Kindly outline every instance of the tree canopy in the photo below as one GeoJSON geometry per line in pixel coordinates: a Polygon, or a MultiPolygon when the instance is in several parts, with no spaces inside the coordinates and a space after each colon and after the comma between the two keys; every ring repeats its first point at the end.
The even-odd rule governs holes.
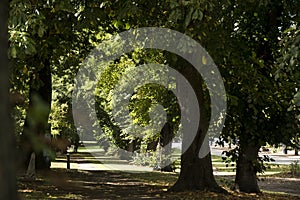
{"type": "MultiPolygon", "coordinates": [[[[8,31],[9,57],[12,64],[10,79],[11,85],[10,92],[19,94],[25,98],[24,103],[15,106],[16,134],[19,148],[26,167],[31,152],[35,150],[41,163],[37,165],[43,167],[43,146],[37,146],[35,138],[41,138],[49,132],[56,137],[65,137],[74,141],[81,128],[75,126],[72,113],[72,95],[74,91],[75,77],[91,51],[102,42],[123,31],[143,27],[162,27],[178,31],[190,37],[203,46],[218,66],[226,89],[228,106],[225,125],[219,143],[234,143],[237,147],[225,154],[237,163],[236,186],[243,192],[259,192],[256,173],[264,170],[263,159],[258,156],[260,147],[268,144],[275,145],[284,144],[298,146],[300,93],[299,86],[299,45],[300,41],[299,20],[300,6],[298,1],[279,0],[251,1],[236,0],[232,1],[205,0],[201,1],[194,0],[140,1],[123,0],[105,1],[82,1],[78,0],[64,1],[50,0],[52,1],[37,0],[31,1],[11,0],[9,7],[8,31]]],[[[198,154],[207,132],[211,117],[212,103],[209,95],[212,88],[205,84],[205,77],[201,77],[189,62],[174,53],[152,49],[138,48],[111,62],[97,83],[94,91],[97,120],[94,125],[100,125],[104,134],[94,131],[93,136],[104,146],[109,142],[128,151],[156,150],[157,145],[166,146],[172,138],[185,139],[175,134],[181,127],[180,123],[182,111],[177,98],[172,89],[181,91],[177,81],[167,87],[163,87],[152,83],[134,88],[134,92],[128,97],[130,116],[134,124],[144,127],[151,123],[151,113],[158,113],[160,109],[164,110],[167,120],[161,131],[142,132],[143,138],[133,137],[135,133],[141,134],[132,123],[126,130],[112,117],[115,105],[122,96],[115,98],[114,89],[125,74],[127,78],[119,88],[120,92],[131,86],[129,81],[138,76],[140,66],[150,63],[169,65],[185,77],[195,92],[201,114],[199,119],[184,119],[196,122],[199,126],[196,135],[188,149],[181,157],[182,169],[178,182],[173,189],[178,190],[208,189],[221,191],[213,178],[210,154],[201,159],[198,154]],[[153,109],[154,104],[160,104],[163,108],[153,109]]],[[[194,51],[188,44],[180,49],[184,52],[194,51]]],[[[169,78],[153,70],[150,74],[164,78],[169,78]]],[[[115,43],[115,49],[120,48],[121,44],[115,43]]],[[[201,57],[201,62],[206,63],[206,57],[201,57]]],[[[88,95],[84,93],[75,93],[79,96],[88,95]]],[[[118,111],[123,111],[121,106],[118,111]]]]}

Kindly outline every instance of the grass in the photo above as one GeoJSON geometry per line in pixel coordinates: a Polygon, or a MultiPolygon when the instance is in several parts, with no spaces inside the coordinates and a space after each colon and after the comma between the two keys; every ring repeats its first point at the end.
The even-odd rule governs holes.
{"type": "MultiPolygon", "coordinates": [[[[212,162],[213,166],[216,171],[225,172],[231,172],[235,171],[236,164],[232,162],[233,163],[225,163],[222,158],[222,156],[215,155],[211,155],[212,162]]],[[[266,172],[289,172],[289,170],[290,170],[288,165],[284,165],[272,164],[267,163],[265,164],[266,168],[266,172]]],[[[180,160],[181,150],[177,148],[173,148],[173,152],[172,154],[176,160],[174,164],[175,168],[176,169],[180,169],[180,160]]],[[[101,149],[96,145],[92,145],[87,148],[83,146],[84,147],[79,147],[79,151],[82,150],[87,151],[87,149],[101,149]]],[[[95,158],[89,158],[89,163],[99,163],[99,161],[95,158]]],[[[85,153],[83,156],[79,154],[74,154],[78,158],[86,156],[85,153]]],[[[65,157],[60,157],[61,161],[65,161],[65,157]]]]}
{"type": "MultiPolygon", "coordinates": [[[[225,163],[222,158],[222,156],[212,155],[212,162],[213,168],[217,171],[226,172],[230,172],[235,171],[236,165],[234,162],[229,163],[225,163]]],[[[265,172],[289,172],[290,168],[289,165],[285,165],[273,164],[265,163],[266,168],[265,172]]],[[[176,169],[180,169],[180,160],[177,160],[175,163],[175,167],[176,169]]]]}
{"type": "MultiPolygon", "coordinates": [[[[212,163],[214,170],[222,172],[231,172],[235,171],[236,164],[232,162],[233,163],[227,163],[223,162],[222,156],[215,155],[211,155],[212,163]]],[[[282,165],[267,163],[265,163],[266,168],[265,172],[272,172],[276,173],[277,172],[287,173],[291,170],[289,165],[282,165]]],[[[181,150],[177,148],[173,148],[173,154],[172,154],[176,160],[174,164],[175,168],[176,169],[180,169],[180,160],[181,150]]],[[[87,147],[82,146],[78,148],[80,152],[80,150],[84,150],[85,152],[89,149],[100,149],[99,146],[95,145],[91,145],[87,147]]],[[[97,159],[90,155],[89,159],[88,157],[89,163],[101,163],[97,159]]],[[[86,158],[86,156],[90,153],[83,153],[85,154],[79,153],[81,154],[74,154],[72,155],[78,158],[86,158]]],[[[59,156],[58,160],[63,162],[67,159],[63,156],[59,156]]],[[[263,175],[265,174],[260,174],[263,175]]]]}
{"type": "Polygon", "coordinates": [[[279,172],[277,171],[284,172],[288,172],[289,170],[289,165],[285,165],[273,164],[266,163],[265,165],[267,168],[266,172],[267,171],[274,172],[279,172]]]}
{"type": "Polygon", "coordinates": [[[223,162],[222,156],[212,155],[211,156],[212,162],[223,162]]]}

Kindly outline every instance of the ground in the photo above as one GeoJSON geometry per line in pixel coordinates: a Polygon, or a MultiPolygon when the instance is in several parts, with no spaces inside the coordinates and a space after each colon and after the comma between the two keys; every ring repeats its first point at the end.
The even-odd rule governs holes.
{"type": "MultiPolygon", "coordinates": [[[[102,163],[89,154],[85,153],[79,153],[71,156],[73,161],[71,167],[90,166],[95,166],[92,170],[72,169],[54,168],[49,171],[38,171],[36,180],[27,180],[20,174],[18,181],[19,193],[23,199],[117,199],[209,199],[291,199],[300,199],[300,174],[291,174],[287,172],[263,175],[259,177],[259,185],[263,194],[247,194],[231,191],[230,188],[233,184],[234,176],[224,173],[219,173],[219,175],[215,175],[217,182],[229,192],[227,195],[208,192],[193,192],[171,193],[166,191],[175,183],[178,177],[178,173],[174,172],[170,173],[154,172],[145,172],[135,171],[134,173],[126,171],[106,170],[109,168],[101,168],[102,163]]],[[[213,162],[218,170],[224,170],[219,166],[217,158],[213,158],[213,162]]],[[[62,168],[66,165],[65,161],[61,157],[56,160],[60,161],[62,168]]],[[[109,162],[114,164],[118,161],[110,159],[109,162]]]]}
{"type": "Polygon", "coordinates": [[[297,196],[298,196],[300,200],[300,174],[296,175],[292,178],[289,178],[290,175],[288,174],[282,173],[284,174],[278,174],[278,175],[260,178],[259,185],[262,190],[267,191],[280,192],[297,196]]]}
{"type": "Polygon", "coordinates": [[[77,170],[53,169],[49,172],[40,172],[35,181],[30,181],[20,178],[19,181],[19,191],[23,199],[117,199],[203,199],[263,199],[300,199],[299,187],[300,179],[294,180],[295,179],[282,180],[275,177],[267,177],[264,181],[260,181],[260,186],[264,192],[258,195],[254,194],[247,194],[229,191],[231,190],[227,188],[228,182],[232,181],[232,177],[216,177],[218,182],[230,192],[227,195],[208,192],[192,192],[170,193],[166,190],[177,180],[177,173],[146,172],[148,173],[134,173],[111,171],[85,171],[77,170]],[[289,195],[275,191],[280,190],[293,193],[295,195],[289,195]],[[297,192],[299,196],[295,196],[297,192]]]}

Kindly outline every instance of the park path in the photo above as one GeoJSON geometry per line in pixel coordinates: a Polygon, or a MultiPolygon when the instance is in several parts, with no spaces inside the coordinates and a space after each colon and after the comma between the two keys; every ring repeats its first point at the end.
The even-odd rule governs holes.
{"type": "MultiPolygon", "coordinates": [[[[283,153],[282,150],[278,151],[275,153],[272,152],[272,150],[265,152],[260,152],[259,155],[262,156],[266,155],[275,160],[267,163],[274,164],[281,164],[288,165],[294,162],[297,162],[297,160],[300,164],[300,155],[294,155],[294,151],[288,151],[287,155],[283,153]]],[[[222,152],[230,150],[228,147],[214,147],[214,145],[211,149],[211,154],[213,155],[222,156],[222,152]]]]}
{"type": "MultiPolygon", "coordinates": [[[[146,172],[153,171],[152,167],[143,166],[139,166],[131,164],[126,160],[122,160],[114,156],[106,156],[104,150],[100,149],[86,149],[82,148],[78,150],[78,153],[70,153],[70,169],[82,170],[93,171],[114,171],[137,172],[146,172]]],[[[66,155],[59,155],[55,161],[51,163],[51,168],[67,168],[67,159],[66,155]]]]}
{"type": "MultiPolygon", "coordinates": [[[[117,157],[105,155],[104,150],[99,148],[90,148],[92,149],[84,148],[80,148],[77,153],[70,153],[70,169],[82,170],[93,171],[113,171],[136,172],[149,172],[153,171],[153,167],[143,166],[139,166],[131,164],[128,160],[123,160],[117,157]]],[[[55,161],[51,163],[51,168],[67,168],[67,160],[66,155],[60,155],[55,161]]],[[[234,176],[236,171],[218,171],[214,166],[214,172],[213,170],[214,175],[221,176],[234,176]]],[[[271,175],[277,172],[265,172],[264,175],[271,175]]],[[[213,164],[225,164],[222,162],[213,162],[213,164]]],[[[180,172],[180,169],[176,169],[176,172],[180,172]]]]}

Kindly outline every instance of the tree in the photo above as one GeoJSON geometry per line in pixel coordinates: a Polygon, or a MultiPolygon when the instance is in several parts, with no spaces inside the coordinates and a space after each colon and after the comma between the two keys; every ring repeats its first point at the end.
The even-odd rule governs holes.
{"type": "Polygon", "coordinates": [[[1,84],[0,91],[0,119],[1,123],[0,138],[0,161],[1,165],[0,170],[0,199],[17,199],[16,178],[15,160],[16,158],[15,143],[14,138],[12,121],[11,116],[11,105],[9,101],[9,61],[7,56],[8,48],[8,34],[7,30],[8,10],[8,1],[0,1],[0,46],[1,44],[0,53],[0,86],[1,84]]]}
{"type": "MultiPolygon", "coordinates": [[[[70,88],[80,59],[85,56],[84,52],[89,48],[84,43],[89,39],[86,33],[78,34],[85,26],[77,24],[79,17],[74,15],[79,12],[79,5],[84,2],[78,1],[65,2],[57,1],[45,2],[41,0],[39,1],[25,1],[14,0],[10,2],[10,11],[9,24],[10,58],[14,66],[12,78],[12,91],[21,91],[27,99],[26,104],[22,109],[26,110],[26,116],[22,133],[17,133],[20,140],[20,147],[23,160],[23,168],[28,165],[31,152],[35,151],[37,155],[37,168],[49,168],[44,158],[43,152],[46,147],[44,135],[51,128],[49,125],[49,119],[52,97],[52,76],[59,78],[65,76],[64,82],[69,90],[66,97],[64,91],[55,96],[58,100],[60,106],[66,102],[70,102],[71,94],[70,88]],[[43,105],[43,111],[36,113],[38,105],[43,105]],[[36,144],[45,144],[41,146],[36,144]]],[[[72,119],[66,122],[71,124],[72,119]]],[[[57,89],[60,86],[55,85],[57,89]]]]}
{"type": "MultiPolygon", "coordinates": [[[[187,62],[180,59],[176,61],[176,66],[181,66],[180,71],[190,82],[196,94],[198,100],[200,111],[200,116],[199,127],[196,134],[194,139],[185,152],[181,155],[181,170],[177,181],[170,189],[170,191],[198,190],[207,190],[217,192],[227,192],[218,185],[215,180],[213,174],[211,158],[211,154],[210,153],[206,155],[202,158],[199,157],[199,153],[202,146],[208,146],[208,140],[204,140],[208,129],[209,120],[207,112],[207,104],[208,102],[204,95],[205,95],[203,81],[200,75],[191,68],[187,62]]],[[[189,133],[184,133],[183,138],[183,149],[186,142],[185,139],[189,133]]]]}
{"type": "MultiPolygon", "coordinates": [[[[168,1],[164,2],[158,1],[143,1],[135,2],[127,0],[123,1],[114,1],[102,3],[100,7],[107,17],[102,26],[103,30],[110,34],[127,30],[127,29],[148,26],[162,26],[177,30],[183,33],[185,33],[198,40],[205,35],[205,32],[201,31],[201,26],[202,18],[208,23],[210,22],[210,16],[206,16],[203,18],[203,13],[209,10],[212,11],[212,5],[207,1],[200,2],[198,1],[168,1]]],[[[200,122],[196,121],[197,124],[201,124],[194,142],[190,150],[182,156],[188,158],[182,162],[182,168],[188,170],[183,170],[179,180],[180,184],[173,188],[173,190],[184,190],[209,189],[217,191],[220,191],[220,187],[218,187],[214,179],[212,172],[211,160],[209,155],[204,158],[200,159],[198,155],[200,148],[206,134],[209,118],[203,114],[200,122]],[[192,168],[188,168],[191,164],[190,161],[194,159],[198,160],[192,163],[192,168]],[[192,181],[188,180],[189,177],[194,177],[192,181]],[[197,169],[199,168],[203,170],[200,173],[197,169]]],[[[198,99],[200,100],[204,99],[202,92],[202,82],[200,76],[194,76],[191,73],[189,64],[184,63],[184,67],[179,65],[183,62],[172,62],[172,58],[168,58],[168,62],[177,70],[181,71],[183,75],[187,77],[197,94],[198,99]]],[[[108,119],[109,115],[104,115],[101,121],[112,127],[112,123],[108,119]]],[[[204,112],[209,106],[202,101],[199,107],[204,112]]],[[[99,113],[102,114],[106,109],[104,108],[106,103],[99,105],[99,113]]],[[[97,7],[97,4],[90,3],[89,6],[97,7]]],[[[113,134],[118,132],[121,130],[113,129],[113,134]]],[[[112,80],[114,80],[116,76],[111,76],[112,80]]],[[[104,101],[101,97],[98,102],[104,101]]],[[[189,49],[183,49],[183,51],[189,51],[189,49]]],[[[112,70],[117,69],[112,67],[112,70]]]]}
{"type": "MultiPolygon", "coordinates": [[[[271,144],[277,144],[281,141],[287,141],[291,136],[290,132],[286,131],[287,125],[290,118],[286,113],[288,107],[286,99],[282,99],[283,93],[277,84],[274,79],[276,68],[276,60],[279,50],[279,43],[278,39],[283,34],[279,27],[285,28],[289,27],[293,22],[293,17],[297,18],[297,15],[291,15],[292,9],[288,7],[285,1],[261,2],[252,1],[254,2],[237,1],[225,3],[214,1],[215,6],[214,12],[218,14],[213,15],[213,21],[218,25],[214,27],[209,27],[210,31],[203,41],[205,45],[219,67],[224,78],[229,101],[228,116],[226,120],[223,137],[226,142],[231,141],[226,138],[229,136],[232,142],[238,145],[237,148],[227,153],[237,164],[236,185],[239,190],[246,192],[260,192],[257,183],[256,173],[263,171],[262,159],[258,157],[259,148],[267,143],[271,144]],[[212,41],[219,41],[216,46],[212,41]],[[286,134],[281,134],[284,129],[286,134]]],[[[297,1],[291,2],[297,4],[297,1]]]]}
{"type": "MultiPolygon", "coordinates": [[[[163,25],[189,35],[198,40],[208,51],[221,69],[228,93],[229,107],[224,135],[224,139],[229,137],[239,147],[231,152],[232,157],[237,163],[237,170],[236,183],[240,190],[247,192],[260,192],[257,183],[256,173],[263,171],[262,159],[258,157],[259,148],[267,143],[274,144],[290,139],[291,132],[282,135],[281,131],[286,129],[291,117],[286,115],[287,101],[280,98],[282,94],[277,84],[274,80],[274,74],[276,70],[276,58],[279,50],[278,39],[282,36],[282,31],[298,20],[298,1],[256,2],[237,1],[232,2],[212,1],[171,1],[160,5],[161,10],[167,10],[162,14],[154,12],[158,16],[156,25],[163,25]]],[[[129,18],[124,21],[137,26],[134,21],[143,13],[143,2],[136,4],[125,1],[124,5],[128,6],[121,15],[129,18]]],[[[144,20],[149,27],[149,20],[145,16],[144,20]]],[[[194,149],[189,155],[195,155],[194,149]]],[[[209,110],[207,103],[205,109],[209,110]]],[[[187,177],[186,173],[181,177],[187,177]]],[[[189,162],[183,163],[186,166],[189,162]]],[[[183,69],[181,74],[185,74],[183,69]]],[[[194,169],[189,171],[193,173],[194,169]]],[[[185,188],[180,186],[177,188],[185,188]]]]}
{"type": "MultiPolygon", "coordinates": [[[[135,86],[135,78],[138,77],[140,70],[138,65],[163,62],[162,53],[158,53],[150,50],[136,50],[128,55],[122,56],[117,63],[111,64],[104,72],[101,76],[96,88],[96,108],[100,126],[104,133],[98,134],[98,128],[95,134],[104,146],[106,150],[109,143],[116,145],[120,148],[125,149],[131,152],[135,151],[139,152],[134,159],[137,157],[143,160],[149,160],[157,156],[161,157],[160,153],[154,152],[157,148],[158,144],[166,149],[162,153],[165,158],[171,156],[171,141],[178,129],[179,118],[179,110],[177,100],[173,93],[169,89],[172,87],[170,83],[166,88],[162,86],[154,84],[146,84],[142,86],[135,86]],[[131,93],[129,104],[130,115],[133,119],[133,123],[129,123],[126,130],[119,128],[120,124],[111,119],[118,117],[122,118],[122,122],[126,121],[126,117],[122,116],[125,111],[126,107],[122,107],[117,111],[124,111],[124,112],[112,113],[112,109],[116,105],[123,94],[126,96],[131,87],[135,87],[132,95],[131,93]],[[144,127],[154,123],[150,118],[149,113],[154,112],[152,107],[156,104],[162,105],[166,113],[166,124],[162,130],[156,130],[152,129],[140,130],[136,126],[144,127]],[[126,81],[120,82],[121,77],[126,77],[126,81]],[[119,84],[118,93],[113,89],[119,84]],[[118,98],[114,99],[114,92],[115,92],[118,98]]],[[[148,68],[147,74],[152,74],[147,78],[154,77],[168,81],[168,78],[162,70],[159,77],[156,71],[152,71],[148,68]]],[[[162,163],[158,163],[158,159],[152,159],[151,162],[147,161],[151,166],[161,166],[162,163]]],[[[155,167],[163,170],[172,170],[170,166],[165,168],[155,167]]],[[[164,163],[171,163],[164,160],[164,163]]]]}
{"type": "MultiPolygon", "coordinates": [[[[224,136],[225,141],[231,140],[239,146],[230,154],[237,163],[236,183],[240,190],[247,192],[259,192],[255,174],[263,169],[262,162],[258,157],[259,148],[267,142],[271,144],[290,140],[296,122],[294,118],[295,113],[285,113],[289,106],[287,90],[281,92],[279,83],[274,82],[274,73],[276,69],[276,60],[279,50],[278,40],[282,35],[283,31],[299,21],[298,11],[299,5],[298,1],[255,1],[247,2],[239,0],[225,2],[221,1],[192,1],[172,0],[163,2],[159,1],[108,1],[100,3],[96,1],[53,1],[45,3],[41,1],[24,2],[19,0],[13,0],[11,4],[10,37],[10,54],[15,65],[13,81],[15,88],[27,90],[29,105],[33,105],[33,92],[38,93],[47,104],[43,122],[36,132],[44,134],[45,126],[48,119],[51,97],[51,78],[57,78],[55,82],[55,104],[60,108],[66,108],[63,113],[68,116],[66,120],[68,132],[74,132],[71,116],[71,107],[70,103],[73,79],[78,68],[78,64],[96,44],[110,35],[133,28],[148,26],[161,26],[171,28],[186,34],[198,41],[206,48],[221,69],[228,93],[229,107],[224,136]],[[289,124],[289,132],[282,137],[281,131],[286,129],[289,124]]],[[[210,107],[207,90],[203,81],[192,69],[190,64],[163,51],[163,59],[188,79],[197,95],[201,112],[200,127],[192,144],[182,156],[182,168],[178,181],[171,190],[188,190],[203,189],[220,190],[213,177],[210,154],[203,158],[197,156],[207,131],[210,107]]],[[[100,122],[109,128],[116,143],[120,146],[129,146],[130,139],[125,135],[121,135],[121,130],[109,118],[109,101],[103,100],[101,95],[98,95],[100,122]]],[[[118,80],[119,72],[123,70],[121,65],[140,63],[130,61],[134,57],[133,53],[127,58],[123,57],[116,61],[108,74],[109,81],[105,80],[105,84],[118,80]]],[[[136,114],[139,123],[147,123],[147,119],[142,116],[149,106],[139,106],[136,110],[132,108],[132,114],[136,114]]],[[[54,132],[63,133],[64,129],[57,120],[52,119],[54,132]]],[[[152,100],[154,95],[147,93],[148,100],[136,99],[130,103],[144,104],[152,100]]],[[[103,85],[102,88],[110,89],[111,85],[103,85]]],[[[51,116],[58,116],[57,111],[51,116]]],[[[191,50],[182,48],[183,52],[191,50]]],[[[135,54],[142,55],[143,51],[135,54]]]]}
{"type": "MultiPolygon", "coordinates": [[[[198,41],[206,34],[201,28],[202,23],[210,24],[210,15],[204,15],[205,12],[213,11],[213,8],[209,1],[175,1],[173,0],[164,2],[158,1],[151,1],[150,6],[148,1],[141,1],[137,4],[131,1],[122,1],[122,6],[118,7],[117,11],[115,15],[117,19],[122,19],[122,23],[119,23],[121,28],[126,28],[125,24],[129,24],[129,27],[154,26],[164,26],[185,33],[198,41]],[[150,9],[150,15],[148,12],[150,9]]],[[[192,70],[190,65],[180,60],[180,58],[176,61],[166,55],[168,63],[186,77],[192,86],[197,96],[201,113],[201,118],[199,122],[200,127],[196,135],[194,140],[186,152],[181,156],[181,171],[177,183],[170,189],[174,191],[187,190],[202,190],[206,189],[216,191],[224,191],[216,184],[212,171],[212,166],[210,154],[209,154],[203,158],[199,158],[198,154],[206,134],[209,120],[205,113],[208,106],[206,104],[210,101],[205,101],[201,78],[192,70]]],[[[113,6],[119,6],[118,2],[113,6]]]]}
{"type": "Polygon", "coordinates": [[[294,137],[290,141],[286,141],[285,145],[292,145],[295,149],[295,153],[296,155],[299,148],[300,150],[299,137],[299,111],[300,101],[299,82],[300,74],[299,67],[300,55],[299,57],[300,33],[299,24],[296,23],[291,27],[284,31],[283,37],[280,43],[282,46],[280,50],[281,54],[278,59],[278,65],[276,73],[275,78],[279,83],[286,93],[286,101],[289,106],[287,111],[291,117],[289,123],[293,129],[294,137]],[[296,122],[296,126],[292,125],[296,122]]]}

